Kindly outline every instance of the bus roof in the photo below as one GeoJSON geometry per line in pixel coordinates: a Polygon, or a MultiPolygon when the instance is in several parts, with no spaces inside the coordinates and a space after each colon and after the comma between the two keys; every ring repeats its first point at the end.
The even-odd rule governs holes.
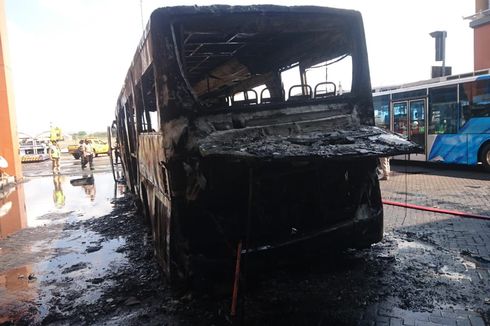
{"type": "MultiPolygon", "coordinates": [[[[314,6],[291,6],[262,5],[240,6],[214,5],[212,6],[180,6],[159,8],[153,12],[126,78],[126,84],[130,84],[131,80],[140,78],[153,61],[155,53],[161,46],[157,43],[164,42],[164,36],[171,42],[175,42],[188,81],[192,84],[207,80],[215,68],[235,58],[249,69],[243,73],[260,75],[270,71],[271,66],[277,69],[286,68],[299,62],[306,62],[311,65],[338,57],[348,52],[356,52],[351,43],[358,41],[363,44],[358,48],[365,47],[364,33],[361,15],[358,11],[314,6]]],[[[243,79],[244,75],[236,78],[243,79]]]]}
{"type": "Polygon", "coordinates": [[[417,90],[430,87],[430,88],[451,85],[464,82],[469,82],[477,80],[488,79],[490,78],[490,69],[487,69],[463,74],[440,77],[416,82],[392,86],[380,87],[373,88],[373,96],[380,96],[394,93],[398,93],[408,91],[417,90]]]}
{"type": "Polygon", "coordinates": [[[198,6],[178,6],[162,7],[153,11],[152,15],[163,15],[174,16],[198,14],[217,15],[235,13],[256,13],[258,12],[269,13],[329,13],[351,15],[355,13],[358,16],[359,12],[355,10],[343,9],[319,6],[292,6],[270,5],[266,4],[264,5],[248,5],[240,6],[220,5],[198,6]]]}

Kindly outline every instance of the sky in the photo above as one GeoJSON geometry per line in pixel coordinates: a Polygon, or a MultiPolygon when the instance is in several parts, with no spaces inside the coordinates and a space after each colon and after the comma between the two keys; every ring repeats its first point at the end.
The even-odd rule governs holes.
{"type": "MultiPolygon", "coordinates": [[[[115,104],[142,33],[142,20],[145,26],[152,11],[159,7],[177,5],[206,5],[224,3],[219,1],[155,0],[5,0],[10,58],[16,109],[18,130],[33,136],[49,129],[50,124],[62,128],[63,133],[104,131],[114,118],[115,104]]],[[[452,66],[453,74],[473,71],[473,31],[464,17],[474,13],[474,0],[320,0],[287,1],[269,0],[265,1],[227,0],[225,4],[236,5],[259,4],[298,5],[315,5],[358,10],[362,13],[366,35],[372,83],[373,87],[407,83],[430,78],[431,65],[441,65],[435,61],[435,41],[428,33],[438,30],[447,30],[446,49],[446,66],[452,66]]]]}

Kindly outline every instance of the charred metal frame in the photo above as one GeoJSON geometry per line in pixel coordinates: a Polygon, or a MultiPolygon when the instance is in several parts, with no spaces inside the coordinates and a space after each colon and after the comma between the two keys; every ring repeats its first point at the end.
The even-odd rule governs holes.
{"type": "Polygon", "coordinates": [[[128,185],[139,197],[152,224],[157,255],[165,272],[173,280],[187,280],[193,276],[197,262],[233,260],[236,255],[235,245],[244,243],[242,254],[250,255],[293,247],[321,247],[328,243],[338,246],[366,246],[382,238],[383,216],[380,192],[376,172],[376,158],[418,151],[417,145],[375,127],[366,47],[361,15],[354,11],[316,7],[248,6],[211,6],[207,7],[172,7],[155,10],[133,60],[117,103],[116,119],[121,157],[128,185]],[[335,90],[325,96],[307,96],[304,69],[344,55],[352,56],[352,87],[349,93],[336,94],[335,90]],[[302,97],[286,101],[280,78],[281,71],[297,65],[302,73],[302,97]],[[234,93],[245,91],[264,84],[270,92],[270,99],[251,101],[246,94],[244,102],[231,102],[234,93]],[[150,112],[157,111],[157,121],[151,120],[150,112]]]}

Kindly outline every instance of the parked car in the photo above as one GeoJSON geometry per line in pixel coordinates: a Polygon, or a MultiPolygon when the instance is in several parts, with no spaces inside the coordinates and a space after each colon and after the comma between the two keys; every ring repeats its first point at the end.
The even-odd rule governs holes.
{"type": "MultiPolygon", "coordinates": [[[[104,141],[99,139],[93,138],[89,138],[89,140],[91,140],[94,151],[95,157],[96,157],[100,154],[108,154],[109,150],[109,145],[104,141]]],[[[75,159],[79,159],[81,155],[80,150],[79,151],[80,144],[78,142],[77,144],[73,144],[68,146],[68,151],[75,159]]]]}

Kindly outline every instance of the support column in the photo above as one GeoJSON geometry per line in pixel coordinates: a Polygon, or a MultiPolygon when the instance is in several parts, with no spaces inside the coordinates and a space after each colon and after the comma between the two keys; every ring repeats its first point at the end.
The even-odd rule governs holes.
{"type": "Polygon", "coordinates": [[[9,165],[9,167],[3,171],[13,176],[18,180],[22,178],[22,172],[19,152],[19,148],[14,101],[12,86],[10,74],[11,74],[10,65],[8,54],[5,6],[4,0],[0,0],[0,155],[6,159],[9,165]]]}

